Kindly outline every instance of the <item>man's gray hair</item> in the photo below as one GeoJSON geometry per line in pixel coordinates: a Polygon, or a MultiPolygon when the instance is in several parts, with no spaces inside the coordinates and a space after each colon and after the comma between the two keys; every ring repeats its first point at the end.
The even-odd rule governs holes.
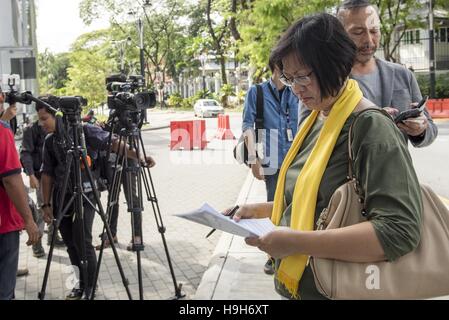
{"type": "Polygon", "coordinates": [[[342,2],[342,4],[338,7],[339,11],[341,9],[349,9],[362,7],[366,7],[371,5],[370,1],[368,0],[346,0],[342,2]]]}
{"type": "Polygon", "coordinates": [[[347,10],[351,10],[355,9],[364,8],[370,6],[372,6],[379,15],[379,11],[377,5],[373,4],[368,0],[344,0],[337,8],[336,17],[342,22],[343,22],[344,16],[343,12],[347,10]]]}

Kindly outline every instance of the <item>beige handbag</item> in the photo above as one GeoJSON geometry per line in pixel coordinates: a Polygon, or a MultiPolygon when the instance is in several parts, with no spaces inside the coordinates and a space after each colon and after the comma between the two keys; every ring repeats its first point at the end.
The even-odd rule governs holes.
{"type": "MultiPolygon", "coordinates": [[[[427,186],[421,185],[423,208],[422,230],[420,243],[414,251],[403,256],[394,262],[356,263],[310,257],[310,262],[318,290],[325,296],[331,299],[421,299],[449,295],[449,211],[434,192],[427,186]]],[[[349,175],[352,179],[337,189],[334,193],[327,208],[323,210],[317,222],[317,230],[340,228],[356,224],[367,220],[364,216],[363,198],[356,178],[353,174],[352,131],[356,118],[352,124],[349,133],[348,145],[349,149],[349,175]]],[[[360,114],[373,108],[363,110],[360,114]]]]}

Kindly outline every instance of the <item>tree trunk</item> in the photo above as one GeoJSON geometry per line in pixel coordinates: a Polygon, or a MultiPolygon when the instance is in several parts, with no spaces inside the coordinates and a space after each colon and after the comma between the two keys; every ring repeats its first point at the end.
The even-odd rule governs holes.
{"type": "Polygon", "coordinates": [[[220,60],[219,58],[221,68],[222,84],[223,85],[229,84],[228,83],[226,73],[226,61],[224,55],[225,54],[220,54],[220,60]]]}
{"type": "Polygon", "coordinates": [[[236,41],[241,40],[241,37],[239,32],[237,26],[235,15],[237,12],[237,0],[232,0],[231,7],[231,11],[233,15],[230,20],[230,27],[231,33],[233,37],[236,41]]]}
{"type": "Polygon", "coordinates": [[[221,67],[222,84],[224,85],[228,83],[227,81],[226,72],[226,63],[224,55],[223,49],[220,42],[220,38],[217,37],[213,28],[212,21],[210,14],[211,14],[211,10],[212,0],[208,0],[207,3],[206,13],[207,19],[208,29],[213,41],[213,45],[215,49],[216,53],[219,58],[219,60],[221,67]]]}

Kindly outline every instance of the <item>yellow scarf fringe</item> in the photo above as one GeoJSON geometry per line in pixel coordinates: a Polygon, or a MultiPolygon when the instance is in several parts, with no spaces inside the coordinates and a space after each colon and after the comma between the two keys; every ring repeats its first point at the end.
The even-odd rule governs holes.
{"type": "MultiPolygon", "coordinates": [[[[314,220],[318,191],[323,175],[340,133],[347,119],[361,100],[363,95],[356,81],[348,80],[345,88],[334,104],[322,128],[317,141],[296,181],[293,195],[290,228],[299,231],[312,231],[314,227],[314,220]]],[[[301,127],[281,167],[276,189],[272,214],[272,221],[275,225],[279,225],[284,209],[284,194],[286,175],[288,169],[297,155],[304,140],[315,122],[319,112],[314,110],[301,127]]],[[[298,286],[308,260],[308,256],[299,254],[283,258],[276,274],[277,279],[283,284],[293,297],[298,297],[298,286]]]]}

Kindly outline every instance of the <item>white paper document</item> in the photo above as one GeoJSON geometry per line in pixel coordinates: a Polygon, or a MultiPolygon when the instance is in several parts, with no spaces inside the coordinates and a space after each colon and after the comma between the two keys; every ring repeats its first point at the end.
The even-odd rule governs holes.
{"type": "Polygon", "coordinates": [[[238,222],[236,222],[232,219],[222,214],[206,203],[201,208],[187,213],[180,214],[176,214],[176,216],[220,230],[236,235],[244,237],[259,237],[264,235],[275,229],[275,227],[269,218],[260,219],[242,219],[238,222]]]}

